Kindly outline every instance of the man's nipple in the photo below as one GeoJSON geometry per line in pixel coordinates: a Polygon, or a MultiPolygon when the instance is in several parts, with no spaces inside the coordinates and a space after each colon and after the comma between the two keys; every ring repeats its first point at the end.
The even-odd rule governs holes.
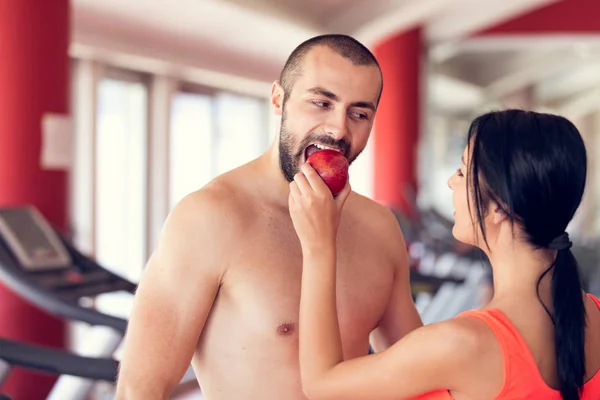
{"type": "Polygon", "coordinates": [[[288,323],[283,323],[278,325],[276,329],[277,334],[280,336],[288,336],[293,335],[296,329],[296,327],[294,323],[286,322],[288,323]]]}

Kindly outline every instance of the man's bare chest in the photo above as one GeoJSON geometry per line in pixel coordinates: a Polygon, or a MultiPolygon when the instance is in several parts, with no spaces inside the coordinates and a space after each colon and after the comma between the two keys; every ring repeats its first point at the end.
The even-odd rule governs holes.
{"type": "MultiPolygon", "coordinates": [[[[302,254],[294,232],[278,230],[272,234],[266,233],[251,235],[229,268],[222,289],[222,294],[227,297],[228,307],[235,308],[238,314],[252,319],[244,322],[264,334],[282,336],[293,336],[297,334],[302,274],[302,254]]],[[[337,302],[340,328],[342,332],[353,332],[357,335],[363,336],[375,328],[384,311],[390,297],[393,278],[393,266],[386,265],[386,261],[375,249],[368,251],[351,240],[340,240],[337,259],[337,302]]]]}

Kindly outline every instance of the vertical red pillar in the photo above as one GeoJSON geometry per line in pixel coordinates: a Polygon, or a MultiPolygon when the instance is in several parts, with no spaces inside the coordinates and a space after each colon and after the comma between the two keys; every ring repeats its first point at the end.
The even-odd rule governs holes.
{"type": "Polygon", "coordinates": [[[374,51],[383,72],[384,86],[374,128],[374,196],[376,200],[396,210],[411,213],[411,201],[417,190],[416,170],[417,152],[421,113],[421,85],[420,81],[421,71],[422,34],[420,27],[385,40],[375,47],[374,51]]]}
{"type": "MultiPolygon", "coordinates": [[[[70,30],[70,12],[68,0],[0,0],[0,206],[34,204],[58,229],[65,229],[67,224],[67,172],[43,170],[40,166],[40,156],[42,141],[41,128],[42,116],[46,113],[68,113],[69,75],[68,49],[70,30]]],[[[40,311],[19,298],[6,288],[0,285],[0,336],[13,339],[57,347],[65,347],[65,328],[64,323],[40,311]]],[[[12,396],[14,400],[29,400],[44,399],[56,379],[46,376],[15,369],[1,391],[12,396]]]]}

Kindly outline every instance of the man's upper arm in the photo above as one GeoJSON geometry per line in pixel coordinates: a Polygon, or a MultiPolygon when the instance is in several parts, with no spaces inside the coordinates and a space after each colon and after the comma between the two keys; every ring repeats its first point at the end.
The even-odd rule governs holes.
{"type": "Polygon", "coordinates": [[[222,205],[209,193],[198,192],[183,199],[172,211],[164,225],[159,244],[148,262],[135,296],[133,308],[127,330],[117,389],[117,399],[135,398],[156,399],[167,398],[189,367],[197,342],[219,288],[226,264],[225,251],[231,224],[224,224],[222,205]]]}
{"type": "Polygon", "coordinates": [[[389,252],[389,258],[393,264],[394,270],[394,276],[392,292],[384,314],[380,321],[378,326],[374,331],[371,338],[372,346],[376,352],[381,351],[389,347],[411,331],[423,325],[422,321],[412,298],[410,285],[409,262],[405,242],[398,223],[391,211],[386,210],[385,232],[382,236],[387,240],[383,245],[389,252]]]}

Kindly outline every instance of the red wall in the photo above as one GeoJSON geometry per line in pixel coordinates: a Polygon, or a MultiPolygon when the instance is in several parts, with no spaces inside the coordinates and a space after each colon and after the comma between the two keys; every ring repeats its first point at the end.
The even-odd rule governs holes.
{"type": "MultiPolygon", "coordinates": [[[[68,49],[70,29],[69,24],[70,12],[68,0],[0,0],[0,206],[23,204],[34,204],[57,227],[65,229],[67,225],[67,173],[62,171],[45,171],[40,168],[41,132],[41,118],[45,112],[68,113],[69,77],[68,49]]],[[[4,337],[59,347],[65,346],[65,331],[64,324],[24,302],[5,287],[0,286],[0,337],[4,337]]],[[[10,395],[15,400],[29,400],[44,399],[55,379],[51,377],[15,370],[1,391],[10,395]]]]}
{"type": "Polygon", "coordinates": [[[595,33],[600,32],[600,0],[562,0],[491,28],[486,29],[476,36],[506,34],[539,33],[574,33],[578,34],[595,33]]]}
{"type": "Polygon", "coordinates": [[[391,38],[374,47],[374,53],[380,64],[383,73],[384,87],[374,127],[374,196],[377,201],[398,210],[410,213],[410,203],[406,201],[406,195],[410,198],[417,187],[417,148],[420,128],[421,108],[421,65],[422,35],[420,29],[414,29],[391,38]]]}

